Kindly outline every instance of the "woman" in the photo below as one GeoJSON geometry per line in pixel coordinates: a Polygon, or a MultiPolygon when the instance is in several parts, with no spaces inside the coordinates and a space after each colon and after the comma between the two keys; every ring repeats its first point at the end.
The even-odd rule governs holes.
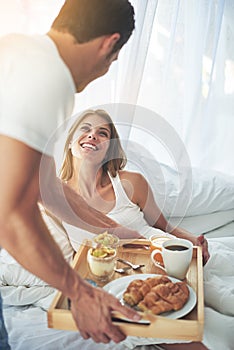
{"type": "MultiPolygon", "coordinates": [[[[138,174],[123,170],[126,163],[126,158],[121,146],[118,134],[108,114],[104,111],[86,111],[74,124],[70,129],[64,152],[64,159],[60,175],[62,179],[82,195],[92,205],[115,219],[120,223],[125,222],[128,226],[135,227],[146,237],[152,234],[156,228],[172,233],[179,237],[183,237],[192,240],[195,245],[197,238],[182,229],[170,227],[154,201],[150,187],[144,178],[138,174]]],[[[209,246],[211,253],[211,257],[204,268],[205,322],[203,343],[185,343],[165,344],[166,340],[160,339],[129,337],[122,344],[114,345],[111,349],[132,349],[141,345],[161,343],[161,346],[154,345],[148,349],[178,350],[233,349],[234,336],[233,332],[234,322],[234,278],[233,274],[234,264],[234,241],[232,237],[226,237],[227,241],[224,245],[225,237],[221,239],[209,239],[209,246]]],[[[31,304],[47,309],[55,291],[48,286],[41,285],[35,280],[35,276],[25,275],[26,271],[21,271],[20,267],[10,266],[9,257],[3,255],[3,250],[0,254],[0,287],[3,296],[7,296],[6,302],[14,305],[20,301],[23,306],[30,299],[31,304]],[[10,274],[13,267],[14,267],[14,275],[10,274]],[[22,287],[26,294],[22,294],[22,287]]],[[[33,321],[32,337],[28,327],[26,333],[24,322],[21,330],[24,335],[22,348],[26,349],[25,344],[31,343],[31,336],[34,340],[35,330],[40,333],[40,348],[44,349],[42,339],[47,339],[50,343],[51,349],[58,345],[58,334],[65,349],[76,348],[104,349],[109,350],[111,345],[98,344],[81,338],[78,333],[52,330],[47,328],[46,318],[44,313],[32,319],[30,312],[30,318],[23,319],[31,326],[33,321]]],[[[81,235],[87,238],[88,233],[80,231],[75,227],[70,227],[65,231],[60,226],[60,222],[51,222],[49,217],[44,216],[45,221],[67,260],[72,259],[73,251],[67,238],[67,233],[76,251],[81,241],[81,235]]],[[[11,338],[20,349],[18,333],[14,333],[13,325],[11,338]]],[[[10,313],[7,318],[9,324],[14,325],[13,321],[17,322],[17,318],[10,313]]],[[[203,245],[203,255],[208,254],[206,241],[203,245]]]]}
{"type": "MultiPolygon", "coordinates": [[[[209,256],[207,241],[201,236],[197,237],[186,231],[181,228],[175,227],[171,227],[156,204],[150,187],[146,180],[141,174],[124,170],[127,160],[121,145],[118,133],[110,116],[103,110],[88,110],[81,115],[70,128],[64,150],[64,158],[60,174],[61,179],[64,181],[83,197],[89,205],[102,212],[119,223],[132,229],[136,230],[146,238],[153,234],[155,228],[172,234],[179,238],[184,238],[190,240],[193,244],[202,246],[204,263],[208,262],[209,256]]],[[[80,236],[77,231],[73,233],[68,229],[71,242],[75,250],[77,250],[77,244],[80,244],[80,236]]]]}

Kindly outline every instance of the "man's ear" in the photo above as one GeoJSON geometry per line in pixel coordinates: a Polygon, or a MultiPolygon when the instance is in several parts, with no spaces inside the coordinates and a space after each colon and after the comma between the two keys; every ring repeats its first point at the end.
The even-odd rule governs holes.
{"type": "Polygon", "coordinates": [[[108,35],[103,38],[102,45],[101,49],[103,50],[105,54],[111,53],[113,48],[120,38],[120,34],[118,33],[114,33],[110,35],[108,35]]]}

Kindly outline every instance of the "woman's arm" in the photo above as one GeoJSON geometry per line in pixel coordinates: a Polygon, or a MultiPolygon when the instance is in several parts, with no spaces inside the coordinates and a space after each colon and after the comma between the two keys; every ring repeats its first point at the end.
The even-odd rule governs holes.
{"type": "Polygon", "coordinates": [[[151,189],[147,181],[141,174],[127,171],[122,171],[120,176],[122,184],[130,200],[134,203],[139,206],[141,210],[144,214],[145,219],[149,225],[153,227],[158,228],[168,233],[172,229],[169,225],[166,219],[163,215],[156,203],[151,189]]]}
{"type": "Polygon", "coordinates": [[[194,245],[202,246],[204,263],[205,263],[209,260],[208,244],[206,240],[203,235],[196,236],[182,228],[178,227],[173,227],[166,219],[157,205],[154,198],[152,190],[150,186],[146,180],[141,174],[137,173],[128,172],[124,171],[126,172],[122,172],[121,180],[126,192],[129,197],[134,203],[138,205],[144,214],[145,219],[150,226],[160,229],[165,232],[171,233],[172,234],[179,238],[189,239],[194,245]]]}

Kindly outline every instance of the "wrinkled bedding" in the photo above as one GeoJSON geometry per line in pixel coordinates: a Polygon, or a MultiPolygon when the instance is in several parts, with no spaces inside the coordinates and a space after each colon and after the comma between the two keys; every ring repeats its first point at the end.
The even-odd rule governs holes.
{"type": "Polygon", "coordinates": [[[182,217],[184,218],[176,217],[170,218],[170,223],[174,226],[176,225],[182,227],[192,233],[196,235],[205,234],[209,234],[205,237],[209,237],[211,236],[215,237],[228,236],[233,236],[234,232],[233,230],[226,230],[219,234],[215,234],[215,231],[224,226],[228,227],[228,224],[234,223],[234,209],[229,210],[221,211],[202,215],[188,216],[182,217]]]}
{"type": "MultiPolygon", "coordinates": [[[[54,289],[46,285],[37,278],[33,281],[28,272],[20,267],[12,258],[8,257],[4,252],[0,256],[1,271],[0,276],[0,290],[4,303],[4,314],[6,325],[9,335],[10,344],[13,350],[50,350],[59,349],[71,350],[75,349],[90,350],[88,349],[99,350],[111,349],[115,350],[132,349],[137,346],[138,350],[151,350],[156,349],[153,344],[158,344],[166,341],[161,339],[145,339],[134,337],[128,337],[126,341],[120,344],[95,344],[92,340],[84,341],[79,335],[79,333],[56,330],[47,328],[47,316],[46,312],[56,292],[54,289]],[[19,279],[19,269],[22,269],[21,272],[19,279]],[[6,285],[14,282],[15,285],[6,285]],[[18,286],[14,281],[18,281],[18,286]]],[[[209,239],[209,244],[211,257],[204,270],[205,314],[205,323],[203,343],[211,350],[232,350],[234,341],[234,266],[234,237],[225,237],[221,238],[213,238],[209,239]]]]}

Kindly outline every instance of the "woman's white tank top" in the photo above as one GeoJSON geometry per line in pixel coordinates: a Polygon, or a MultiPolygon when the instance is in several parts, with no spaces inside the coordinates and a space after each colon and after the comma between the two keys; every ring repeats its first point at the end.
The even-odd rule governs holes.
{"type": "Polygon", "coordinates": [[[115,195],[115,201],[116,199],[115,207],[106,215],[122,225],[137,231],[145,236],[150,229],[151,232],[152,227],[149,226],[144,217],[144,215],[139,206],[132,202],[128,197],[123,187],[118,172],[116,176],[117,177],[113,177],[109,174],[110,179],[112,183],[113,188],[115,195]]]}
{"type": "MultiPolygon", "coordinates": [[[[148,238],[153,234],[155,229],[148,225],[148,224],[144,218],[144,214],[140,209],[138,205],[134,204],[128,197],[123,187],[118,172],[115,178],[108,174],[110,178],[112,184],[115,195],[115,205],[113,209],[108,213],[106,215],[118,223],[129,228],[137,231],[145,237],[148,238]]],[[[81,243],[82,245],[83,239],[92,239],[94,236],[94,234],[69,224],[63,222],[63,225],[66,230],[72,245],[76,251],[81,243]]]]}

